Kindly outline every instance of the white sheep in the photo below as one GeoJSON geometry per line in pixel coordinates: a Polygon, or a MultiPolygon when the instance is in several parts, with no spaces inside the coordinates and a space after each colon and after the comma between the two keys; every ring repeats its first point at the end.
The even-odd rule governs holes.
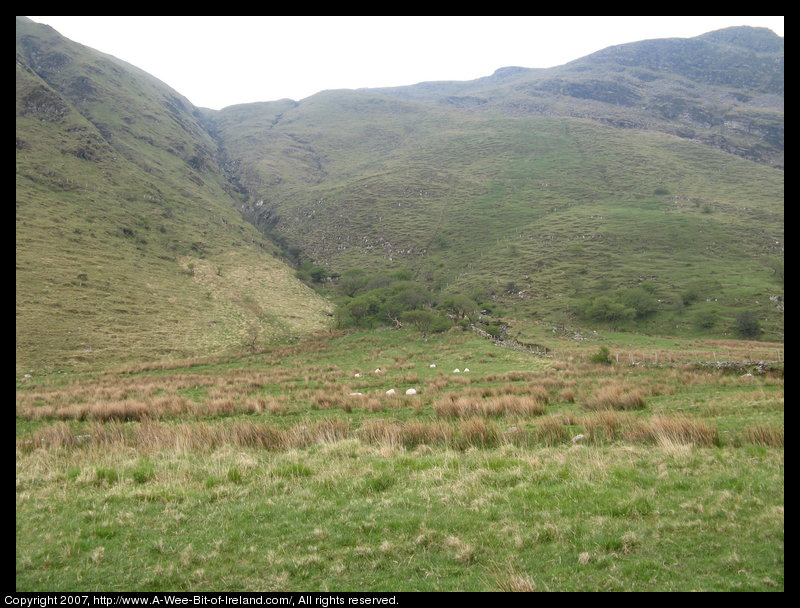
{"type": "Polygon", "coordinates": [[[459,373],[462,371],[458,368],[457,368],[453,370],[453,373],[459,373]]]}
{"type": "Polygon", "coordinates": [[[405,394],[408,395],[416,395],[417,393],[416,389],[412,388],[408,388],[410,389],[407,389],[405,394]]]}
{"type": "Polygon", "coordinates": [[[384,394],[389,395],[395,395],[396,393],[395,389],[390,389],[384,394]]]}
{"type": "Polygon", "coordinates": [[[436,368],[436,364],[430,364],[429,367],[432,368],[436,368]]]}

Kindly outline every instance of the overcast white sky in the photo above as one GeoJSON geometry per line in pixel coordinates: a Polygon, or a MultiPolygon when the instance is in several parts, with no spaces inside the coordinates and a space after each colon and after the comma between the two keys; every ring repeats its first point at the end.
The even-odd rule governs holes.
{"type": "Polygon", "coordinates": [[[563,64],[609,46],[653,38],[692,37],[720,28],[741,25],[767,27],[783,37],[784,17],[734,16],[405,16],[249,16],[29,16],[33,21],[49,24],[67,38],[129,62],[167,83],[197,106],[218,109],[233,104],[289,98],[299,100],[326,89],[398,86],[433,80],[468,80],[485,76],[504,66],[544,68],[563,64]]]}

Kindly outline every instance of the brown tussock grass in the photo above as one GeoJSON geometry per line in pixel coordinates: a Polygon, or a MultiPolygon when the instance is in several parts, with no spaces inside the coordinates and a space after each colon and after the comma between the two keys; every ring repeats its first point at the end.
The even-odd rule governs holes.
{"type": "Polygon", "coordinates": [[[432,422],[428,423],[420,422],[409,422],[403,428],[401,438],[403,445],[407,448],[414,448],[421,445],[438,446],[449,446],[453,445],[453,439],[455,435],[455,430],[452,425],[441,422],[432,422]]]}
{"type": "Polygon", "coordinates": [[[582,407],[589,410],[639,410],[646,408],[646,403],[641,391],[638,389],[630,389],[620,384],[615,384],[598,388],[593,395],[583,403],[582,407]]]}
{"type": "Polygon", "coordinates": [[[175,393],[151,398],[133,398],[116,401],[96,401],[80,403],[72,403],[56,406],[17,406],[17,416],[30,420],[47,419],[67,420],[136,421],[184,417],[193,418],[235,415],[241,413],[259,413],[266,410],[273,412],[281,411],[282,407],[276,399],[256,398],[237,400],[230,396],[210,398],[198,403],[175,393]]]}
{"type": "Polygon", "coordinates": [[[590,442],[597,444],[618,441],[637,443],[668,445],[683,444],[701,446],[705,447],[719,445],[719,434],[717,429],[702,420],[690,418],[682,415],[658,415],[647,420],[643,420],[631,414],[610,410],[603,410],[583,417],[578,420],[590,442]]]}
{"type": "Polygon", "coordinates": [[[719,445],[719,437],[718,430],[704,421],[679,415],[658,415],[645,422],[633,425],[624,430],[624,437],[630,441],[640,443],[656,443],[660,445],[686,444],[706,447],[719,445]]]}
{"type": "Polygon", "coordinates": [[[477,448],[488,448],[495,447],[501,443],[503,436],[499,427],[494,423],[483,418],[475,417],[464,421],[458,425],[459,434],[457,440],[457,445],[460,449],[477,448]]]}
{"type": "Polygon", "coordinates": [[[505,592],[533,592],[537,590],[537,585],[528,574],[515,572],[516,571],[505,572],[498,567],[491,570],[495,582],[500,591],[505,592]]]}
{"type": "Polygon", "coordinates": [[[535,432],[537,441],[549,446],[556,445],[566,442],[570,439],[570,434],[562,417],[551,417],[542,418],[536,425],[535,432]]]}
{"type": "Polygon", "coordinates": [[[569,388],[566,388],[559,392],[558,396],[558,400],[564,402],[571,403],[575,403],[575,393],[573,389],[569,388]]]}
{"type": "Polygon", "coordinates": [[[539,416],[544,414],[548,397],[544,388],[536,391],[530,391],[522,395],[501,395],[484,398],[485,391],[477,391],[457,393],[450,393],[433,403],[433,409],[438,416],[448,418],[468,418],[478,416],[505,416],[509,415],[530,416],[539,416]]]}
{"type": "Polygon", "coordinates": [[[745,434],[746,441],[752,444],[770,447],[784,447],[784,428],[776,425],[758,424],[747,428],[745,434]]]}
{"type": "Polygon", "coordinates": [[[611,410],[604,410],[581,418],[580,423],[589,439],[593,443],[613,442],[621,438],[621,432],[623,428],[631,424],[631,419],[629,415],[611,410]]]}

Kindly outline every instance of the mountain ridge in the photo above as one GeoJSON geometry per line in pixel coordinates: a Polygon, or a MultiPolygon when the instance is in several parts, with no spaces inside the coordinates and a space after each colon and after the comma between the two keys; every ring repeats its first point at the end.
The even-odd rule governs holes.
{"type": "Polygon", "coordinates": [[[500,110],[512,115],[565,115],[595,119],[619,127],[657,130],[704,143],[734,154],[779,168],[783,166],[783,132],[781,119],[783,110],[783,39],[767,29],[742,26],[714,31],[694,38],[655,39],[612,46],[554,68],[500,68],[489,76],[470,81],[425,82],[413,85],[368,90],[405,98],[440,103],[460,103],[477,111],[500,110]],[[714,87],[715,98],[698,99],[697,82],[714,87]],[[503,90],[487,96],[486,87],[496,87],[498,79],[503,81],[503,90]],[[708,66],[720,64],[723,57],[723,69],[710,70],[708,66]],[[728,85],[735,86],[735,91],[727,90],[728,85]]]}

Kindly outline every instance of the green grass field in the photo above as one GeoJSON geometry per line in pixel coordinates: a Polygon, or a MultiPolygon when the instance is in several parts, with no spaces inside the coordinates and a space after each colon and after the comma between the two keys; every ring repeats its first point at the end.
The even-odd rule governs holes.
{"type": "Polygon", "coordinates": [[[783,367],[766,374],[712,371],[693,365],[712,351],[742,360],[774,353],[781,345],[751,342],[716,343],[609,336],[582,342],[553,335],[546,344],[555,356],[541,357],[496,345],[469,332],[455,331],[425,340],[408,330],[323,335],[308,341],[237,357],[134,366],[70,379],[62,374],[26,379],[17,386],[16,587],[18,591],[68,590],[437,591],[783,591],[783,367]],[[609,344],[613,365],[588,363],[600,344],[609,344]],[[633,352],[646,355],[647,363],[626,364],[633,352]]]}

